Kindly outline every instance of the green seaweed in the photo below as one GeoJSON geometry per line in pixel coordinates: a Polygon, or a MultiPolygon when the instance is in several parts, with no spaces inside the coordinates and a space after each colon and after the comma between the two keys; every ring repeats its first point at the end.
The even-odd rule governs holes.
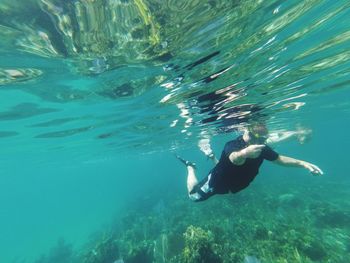
{"type": "Polygon", "coordinates": [[[185,246],[181,255],[181,262],[188,263],[217,263],[222,262],[218,255],[214,252],[215,248],[214,238],[212,233],[210,231],[206,231],[199,227],[189,226],[184,234],[185,242],[185,246]]]}

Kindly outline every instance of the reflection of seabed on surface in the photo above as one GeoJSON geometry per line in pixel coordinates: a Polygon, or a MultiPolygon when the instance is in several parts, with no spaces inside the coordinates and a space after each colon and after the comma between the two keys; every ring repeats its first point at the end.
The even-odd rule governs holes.
{"type": "MultiPolygon", "coordinates": [[[[263,119],[275,130],[295,130],[296,124],[292,119],[303,126],[304,113],[309,110],[309,100],[347,86],[349,75],[347,70],[349,53],[346,48],[350,38],[341,22],[347,11],[345,3],[321,3],[314,1],[296,3],[290,2],[272,6],[266,2],[242,1],[238,3],[224,1],[191,3],[184,1],[162,4],[157,1],[71,1],[61,2],[46,0],[23,3],[19,1],[5,1],[1,4],[0,33],[4,41],[1,47],[18,53],[25,52],[42,58],[40,66],[12,67],[6,65],[0,69],[0,83],[27,92],[47,101],[70,104],[89,103],[108,100],[118,105],[129,102],[118,114],[126,115],[134,128],[130,129],[124,125],[124,121],[117,118],[112,128],[102,132],[94,138],[106,141],[106,145],[122,146],[115,139],[118,130],[131,131],[124,141],[146,151],[163,150],[175,145],[186,146],[181,141],[199,137],[204,133],[210,136],[239,129],[252,119],[263,119]],[[164,135],[170,138],[161,146],[154,137],[154,130],[162,130],[164,135]],[[137,110],[140,115],[147,113],[146,122],[131,115],[137,110]],[[42,65],[52,61],[56,62],[48,68],[42,65]],[[311,14],[310,24],[304,22],[311,14]],[[332,31],[322,31],[332,25],[332,31]],[[162,115],[165,110],[172,113],[162,115]],[[174,117],[176,109],[178,116],[174,117]]],[[[38,138],[64,135],[73,136],[102,126],[85,122],[77,126],[37,134],[38,138]]],[[[49,118],[56,119],[53,113],[49,118]]]]}

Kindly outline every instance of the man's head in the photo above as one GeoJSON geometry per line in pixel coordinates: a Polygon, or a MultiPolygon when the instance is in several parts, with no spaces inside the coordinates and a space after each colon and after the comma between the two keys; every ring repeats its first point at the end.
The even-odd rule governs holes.
{"type": "Polygon", "coordinates": [[[264,144],[268,137],[268,130],[265,124],[260,122],[253,122],[255,123],[251,123],[248,127],[249,137],[251,142],[255,144],[264,144]]]}

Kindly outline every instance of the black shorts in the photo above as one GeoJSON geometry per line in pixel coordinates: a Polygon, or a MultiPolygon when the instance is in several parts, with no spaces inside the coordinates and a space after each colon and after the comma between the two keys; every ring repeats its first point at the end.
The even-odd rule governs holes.
{"type": "Polygon", "coordinates": [[[189,194],[189,197],[191,200],[196,202],[203,201],[216,194],[215,189],[211,186],[212,184],[211,179],[212,181],[212,173],[209,173],[208,176],[207,176],[197,184],[189,194]]]}
{"type": "Polygon", "coordinates": [[[216,194],[222,194],[233,193],[237,192],[241,190],[241,188],[237,188],[232,189],[228,187],[227,182],[222,180],[221,176],[220,176],[215,169],[211,170],[209,174],[198,183],[189,194],[189,197],[191,200],[196,202],[203,201],[216,194]]]}

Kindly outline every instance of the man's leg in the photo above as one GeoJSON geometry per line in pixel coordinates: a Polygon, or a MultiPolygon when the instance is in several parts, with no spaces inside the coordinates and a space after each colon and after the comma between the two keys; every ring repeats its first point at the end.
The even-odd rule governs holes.
{"type": "Polygon", "coordinates": [[[196,202],[203,201],[215,194],[214,189],[209,186],[209,183],[211,179],[211,173],[200,182],[199,183],[195,173],[195,167],[196,169],[195,163],[190,162],[185,160],[177,155],[176,154],[176,158],[178,158],[182,163],[186,165],[187,171],[188,172],[187,179],[187,188],[189,196],[191,200],[196,202]]]}
{"type": "Polygon", "coordinates": [[[187,185],[188,193],[190,194],[191,192],[198,183],[198,180],[195,174],[195,167],[196,167],[195,163],[185,160],[179,156],[177,155],[175,155],[177,159],[183,163],[186,166],[188,174],[187,175],[187,185]]]}
{"type": "Polygon", "coordinates": [[[194,188],[198,183],[198,180],[195,174],[195,170],[193,166],[188,165],[187,168],[188,173],[187,178],[187,187],[189,195],[193,190],[194,188]]]}

